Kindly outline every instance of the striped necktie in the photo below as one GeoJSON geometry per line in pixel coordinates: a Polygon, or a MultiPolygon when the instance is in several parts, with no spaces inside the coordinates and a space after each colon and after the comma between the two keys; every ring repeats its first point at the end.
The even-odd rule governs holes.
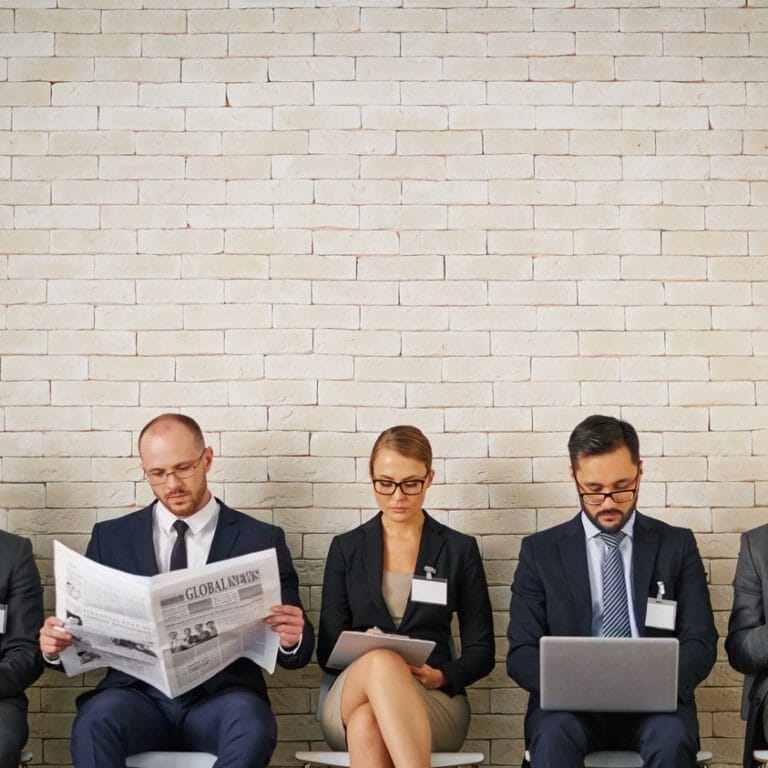
{"type": "Polygon", "coordinates": [[[627,594],[622,558],[619,546],[626,535],[621,531],[611,532],[601,531],[600,536],[605,545],[604,557],[602,567],[603,591],[603,636],[610,637],[631,637],[631,627],[629,618],[627,594]]]}

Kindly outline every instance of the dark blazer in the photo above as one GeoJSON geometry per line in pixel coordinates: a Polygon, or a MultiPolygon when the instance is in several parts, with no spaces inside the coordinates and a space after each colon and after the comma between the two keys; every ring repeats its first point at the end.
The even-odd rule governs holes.
{"type": "Polygon", "coordinates": [[[24,692],[43,672],[43,663],[37,640],[39,630],[43,622],[43,603],[40,576],[33,557],[31,543],[28,539],[0,530],[0,604],[6,605],[6,630],[0,637],[0,698],[13,703],[26,710],[27,702],[24,692]]]}
{"type": "Polygon", "coordinates": [[[488,674],[493,669],[495,648],[491,609],[484,569],[475,539],[446,527],[425,513],[415,575],[425,576],[424,566],[435,568],[435,577],[447,579],[447,606],[413,602],[409,598],[399,629],[395,625],[382,597],[383,544],[381,514],[353,530],[335,537],[331,543],[325,567],[318,644],[318,661],[323,669],[333,674],[339,671],[327,669],[327,661],[340,633],[345,630],[364,631],[375,626],[388,633],[397,633],[420,639],[433,640],[436,645],[426,663],[445,674],[449,684],[443,689],[450,694],[463,693],[466,686],[488,674]],[[458,615],[462,655],[453,660],[451,652],[451,620],[454,612],[458,615]]]}
{"type": "MultiPolygon", "coordinates": [[[[220,512],[207,562],[211,563],[273,547],[276,548],[282,588],[282,602],[302,607],[299,592],[298,578],[281,528],[257,520],[230,508],[219,501],[220,512]]],[[[160,573],[156,561],[152,528],[154,503],[146,508],[122,517],[98,523],[94,527],[86,553],[90,559],[125,572],[145,576],[152,576],[160,573]]],[[[267,689],[261,669],[249,659],[239,658],[200,686],[208,695],[230,686],[247,686],[269,703],[267,689]]],[[[295,655],[278,654],[278,664],[290,669],[303,667],[309,662],[314,646],[314,631],[305,614],[305,626],[300,648],[295,655]]],[[[136,678],[110,668],[96,689],[127,686],[137,683],[136,678]]]]}
{"type": "MultiPolygon", "coordinates": [[[[678,694],[680,706],[695,708],[694,689],[709,673],[715,663],[717,634],[714,624],[705,572],[692,531],[670,525],[635,512],[632,569],[634,612],[637,627],[642,636],[673,636],[680,640],[678,694]],[[656,598],[658,581],[664,581],[666,599],[677,601],[676,626],[674,632],[644,627],[648,597],[656,598]]],[[[526,722],[539,705],[539,639],[546,635],[569,636],[591,636],[592,608],[584,527],[579,514],[569,521],[526,537],[523,541],[512,589],[508,635],[507,669],[509,676],[530,693],[526,722]]]]}
{"type": "Polygon", "coordinates": [[[740,549],[734,581],[734,597],[725,646],[730,664],[738,671],[750,676],[745,682],[745,714],[747,722],[744,749],[743,764],[745,768],[752,768],[752,749],[765,747],[766,740],[761,721],[761,709],[768,691],[768,625],[765,620],[768,607],[768,524],[742,534],[740,549]]]}

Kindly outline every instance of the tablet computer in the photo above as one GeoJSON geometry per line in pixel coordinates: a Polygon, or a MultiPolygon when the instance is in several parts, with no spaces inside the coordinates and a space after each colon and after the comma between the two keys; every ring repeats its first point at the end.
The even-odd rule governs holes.
{"type": "Polygon", "coordinates": [[[352,631],[345,631],[339,636],[326,665],[334,669],[343,669],[368,651],[382,648],[396,651],[409,665],[420,666],[424,664],[435,646],[435,641],[430,641],[410,638],[402,635],[368,632],[352,631]]]}

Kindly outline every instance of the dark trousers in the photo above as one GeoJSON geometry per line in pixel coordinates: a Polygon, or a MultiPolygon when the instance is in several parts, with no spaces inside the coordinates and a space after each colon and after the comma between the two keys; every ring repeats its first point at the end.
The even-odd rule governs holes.
{"type": "Polygon", "coordinates": [[[158,750],[201,751],[217,755],[216,768],[266,768],[276,744],[277,734],[276,720],[267,703],[251,690],[243,687],[230,688],[210,696],[198,689],[172,699],[147,684],[142,683],[129,687],[103,689],[92,694],[81,703],[72,728],[71,751],[75,768],[125,768],[125,757],[140,752],[158,750]]]}
{"type": "Polygon", "coordinates": [[[585,755],[595,750],[631,750],[640,753],[645,768],[695,768],[698,745],[698,726],[695,707],[681,707],[673,713],[629,714],[546,712],[540,710],[530,713],[526,727],[530,737],[529,748],[532,768],[583,768],[585,755]]]}
{"type": "Polygon", "coordinates": [[[18,768],[21,751],[27,740],[28,732],[26,713],[26,702],[6,701],[0,700],[0,768],[18,768]]]}

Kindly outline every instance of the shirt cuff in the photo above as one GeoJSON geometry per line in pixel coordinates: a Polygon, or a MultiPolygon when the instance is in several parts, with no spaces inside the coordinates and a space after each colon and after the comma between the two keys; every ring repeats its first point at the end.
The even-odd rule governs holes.
{"type": "Polygon", "coordinates": [[[296,654],[300,648],[303,640],[303,634],[299,640],[294,646],[289,649],[285,649],[281,646],[279,646],[279,652],[285,656],[291,656],[296,654]]]}
{"type": "Polygon", "coordinates": [[[45,662],[51,665],[57,666],[61,666],[62,662],[60,657],[53,658],[49,657],[46,653],[42,652],[42,656],[45,662]]]}

